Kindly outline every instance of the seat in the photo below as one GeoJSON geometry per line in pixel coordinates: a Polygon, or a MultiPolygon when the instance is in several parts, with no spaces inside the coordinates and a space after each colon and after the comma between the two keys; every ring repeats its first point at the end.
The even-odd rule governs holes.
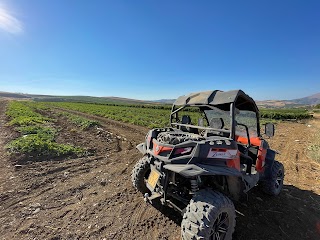
{"type": "Polygon", "coordinates": [[[248,147],[246,146],[242,143],[238,142],[238,149],[240,152],[240,164],[246,164],[246,173],[250,175],[251,175],[251,167],[256,165],[258,149],[257,150],[257,146],[252,146],[252,145],[248,147]]]}
{"type": "MultiPolygon", "coordinates": [[[[180,126],[180,130],[185,131],[183,132],[188,132],[196,134],[198,134],[198,129],[196,128],[188,127],[184,126],[180,126]]],[[[188,124],[188,125],[192,124],[191,121],[191,119],[189,115],[183,115],[181,121],[182,124],[188,124]]]]}
{"type": "MultiPolygon", "coordinates": [[[[224,122],[222,118],[211,118],[209,122],[209,126],[212,128],[217,129],[223,129],[224,125],[224,122]]],[[[222,132],[213,130],[206,130],[205,135],[206,137],[215,136],[227,136],[230,134],[226,134],[222,132]]]]}
{"type": "MultiPolygon", "coordinates": [[[[189,115],[183,115],[181,120],[181,124],[191,124],[191,119],[189,115]]],[[[189,127],[184,126],[180,126],[180,130],[184,131],[185,132],[189,132],[189,127]]]]}
{"type": "Polygon", "coordinates": [[[241,152],[245,153],[248,156],[253,160],[253,163],[255,166],[257,158],[259,154],[258,150],[261,145],[261,139],[258,137],[251,137],[250,139],[250,143],[251,145],[247,147],[243,147],[248,144],[248,140],[247,137],[244,137],[236,135],[236,140],[238,143],[238,147],[240,151],[241,152]]]}
{"type": "Polygon", "coordinates": [[[250,175],[251,175],[251,167],[253,166],[253,162],[252,158],[247,155],[240,152],[240,164],[246,164],[246,173],[250,175]]]}
{"type": "Polygon", "coordinates": [[[224,126],[224,122],[222,118],[211,118],[209,124],[210,127],[217,129],[222,129],[224,126]]]}

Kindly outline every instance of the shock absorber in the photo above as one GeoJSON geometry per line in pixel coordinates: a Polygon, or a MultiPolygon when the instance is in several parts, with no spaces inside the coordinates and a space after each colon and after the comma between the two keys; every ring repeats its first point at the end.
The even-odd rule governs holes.
{"type": "Polygon", "coordinates": [[[197,179],[192,179],[190,180],[191,186],[191,192],[192,194],[196,193],[199,189],[198,183],[197,179]]]}

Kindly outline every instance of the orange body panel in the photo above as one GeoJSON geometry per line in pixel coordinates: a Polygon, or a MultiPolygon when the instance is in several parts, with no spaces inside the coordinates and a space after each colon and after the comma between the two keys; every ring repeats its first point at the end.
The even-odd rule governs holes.
{"type": "Polygon", "coordinates": [[[256,165],[256,170],[259,172],[261,172],[263,169],[265,163],[265,159],[267,151],[267,149],[265,149],[260,146],[258,150],[258,155],[256,165]]]}
{"type": "Polygon", "coordinates": [[[240,153],[238,150],[237,156],[236,158],[227,160],[226,162],[228,167],[238,169],[236,170],[240,171],[240,153]]]}
{"type": "MultiPolygon", "coordinates": [[[[261,144],[261,139],[258,137],[254,137],[250,138],[250,143],[254,146],[260,146],[261,144]]],[[[236,141],[241,143],[244,144],[248,144],[248,140],[247,137],[237,136],[236,134],[236,141]]]]}

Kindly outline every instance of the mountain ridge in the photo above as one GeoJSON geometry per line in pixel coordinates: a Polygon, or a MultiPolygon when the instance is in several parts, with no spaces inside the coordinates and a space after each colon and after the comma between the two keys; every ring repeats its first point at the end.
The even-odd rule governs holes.
{"type": "MultiPolygon", "coordinates": [[[[320,92],[306,97],[289,100],[257,100],[256,103],[259,107],[295,107],[307,105],[315,105],[320,104],[320,92]]],[[[159,100],[155,100],[156,102],[163,103],[171,104],[176,100],[174,99],[161,99],[159,100]]]]}
{"type": "MultiPolygon", "coordinates": [[[[19,93],[15,93],[0,91],[0,98],[17,99],[26,99],[24,100],[32,99],[38,101],[69,101],[90,102],[112,104],[172,104],[176,99],[170,99],[148,100],[143,100],[120,97],[110,96],[103,97],[85,96],[63,96],[47,95],[35,94],[19,93]]],[[[260,100],[256,101],[257,107],[268,108],[277,108],[306,106],[320,104],[320,92],[312,95],[301,98],[294,99],[290,100],[260,100]]]]}

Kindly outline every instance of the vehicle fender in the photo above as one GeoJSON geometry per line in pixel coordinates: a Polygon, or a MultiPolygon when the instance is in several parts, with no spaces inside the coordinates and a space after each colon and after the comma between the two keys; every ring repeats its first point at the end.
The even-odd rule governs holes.
{"type": "Polygon", "coordinates": [[[165,167],[164,168],[170,171],[175,172],[183,176],[183,177],[190,178],[203,175],[215,175],[236,176],[241,176],[241,174],[237,169],[220,166],[216,166],[201,164],[167,164],[163,166],[165,167]]]}
{"type": "Polygon", "coordinates": [[[276,152],[270,149],[267,149],[267,151],[265,161],[265,165],[264,169],[265,167],[264,173],[263,175],[264,179],[269,179],[271,177],[273,162],[274,164],[276,152]]]}
{"type": "Polygon", "coordinates": [[[145,143],[141,143],[137,145],[136,147],[144,156],[147,152],[146,145],[145,143]]]}

